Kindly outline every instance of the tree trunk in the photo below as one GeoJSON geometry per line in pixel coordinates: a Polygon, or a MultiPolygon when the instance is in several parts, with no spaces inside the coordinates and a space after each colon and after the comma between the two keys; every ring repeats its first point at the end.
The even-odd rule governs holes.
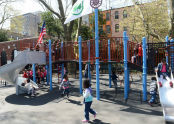
{"type": "Polygon", "coordinates": [[[171,14],[171,24],[170,35],[173,39],[174,37],[174,1],[172,0],[170,0],[170,3],[169,3],[171,6],[170,10],[171,12],[170,16],[171,14]]]}
{"type": "MultiPolygon", "coordinates": [[[[60,20],[62,24],[64,32],[64,40],[67,41],[71,41],[72,40],[71,37],[73,30],[72,32],[73,29],[74,21],[71,21],[69,25],[65,24],[64,25],[65,19],[66,19],[63,5],[62,0],[57,0],[58,5],[59,9],[59,13],[52,9],[52,7],[47,4],[45,0],[39,0],[48,10],[57,16],[60,20]]],[[[78,0],[72,0],[72,5],[74,5],[74,3],[78,0]]]]}
{"type": "Polygon", "coordinates": [[[78,41],[78,38],[80,31],[82,21],[82,17],[81,16],[78,20],[78,26],[75,38],[75,39],[73,40],[78,41]]]}

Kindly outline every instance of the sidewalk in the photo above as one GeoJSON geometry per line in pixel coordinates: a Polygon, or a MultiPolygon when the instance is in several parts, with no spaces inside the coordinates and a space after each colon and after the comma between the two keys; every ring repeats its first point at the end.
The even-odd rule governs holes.
{"type": "MultiPolygon", "coordinates": [[[[36,97],[30,97],[26,95],[22,95],[18,96],[15,95],[15,87],[0,88],[0,120],[1,124],[81,124],[81,120],[84,119],[84,112],[83,97],[79,93],[79,83],[78,79],[70,79],[73,85],[69,100],[61,97],[60,92],[57,87],[57,84],[54,83],[53,87],[55,88],[50,93],[48,86],[43,86],[36,97]]],[[[95,121],[92,115],[90,117],[90,123],[95,124],[164,124],[162,109],[160,106],[155,107],[151,107],[145,103],[141,104],[140,101],[128,100],[127,105],[122,98],[118,98],[123,96],[123,94],[118,95],[116,99],[114,99],[114,88],[108,88],[108,81],[103,77],[105,80],[100,80],[101,86],[100,84],[101,94],[101,100],[97,101],[95,97],[92,106],[98,113],[95,121]]],[[[95,83],[94,79],[92,85],[94,91],[95,89],[95,83]]],[[[95,94],[95,91],[92,92],[95,94]]]]}

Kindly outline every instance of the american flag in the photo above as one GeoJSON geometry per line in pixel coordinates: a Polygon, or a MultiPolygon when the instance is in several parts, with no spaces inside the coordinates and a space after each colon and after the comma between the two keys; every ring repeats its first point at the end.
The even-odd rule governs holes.
{"type": "Polygon", "coordinates": [[[41,30],[37,44],[40,43],[40,44],[44,42],[41,42],[44,40],[42,40],[44,35],[46,35],[46,27],[45,22],[44,20],[41,30]]]}

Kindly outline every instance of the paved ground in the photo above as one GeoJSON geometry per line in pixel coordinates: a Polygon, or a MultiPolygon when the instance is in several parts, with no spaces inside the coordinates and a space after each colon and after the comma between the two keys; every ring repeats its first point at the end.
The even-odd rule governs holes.
{"type": "MultiPolygon", "coordinates": [[[[76,79],[70,78],[71,82],[73,83],[71,95],[69,99],[62,98],[60,95],[60,92],[57,87],[57,83],[54,84],[54,88],[52,92],[49,92],[48,86],[43,85],[38,93],[36,97],[30,97],[26,95],[22,95],[18,96],[15,95],[15,89],[13,86],[3,87],[0,88],[0,123],[3,124],[81,124],[81,121],[84,117],[84,112],[83,97],[79,93],[78,85],[79,81],[76,79]]],[[[102,75],[100,77],[101,79],[100,84],[101,92],[101,100],[97,101],[95,98],[92,106],[98,113],[97,118],[94,120],[93,116],[90,116],[91,122],[89,123],[96,124],[164,124],[162,109],[160,106],[150,107],[145,103],[141,103],[139,100],[139,92],[130,94],[130,97],[134,100],[128,100],[127,105],[124,101],[123,96],[123,92],[122,88],[119,88],[117,96],[115,98],[115,93],[114,88],[108,88],[108,76],[102,75]]],[[[133,80],[132,88],[141,87],[139,76],[134,75],[133,80]]],[[[93,80],[93,86],[95,94],[95,80],[93,80]]]]}

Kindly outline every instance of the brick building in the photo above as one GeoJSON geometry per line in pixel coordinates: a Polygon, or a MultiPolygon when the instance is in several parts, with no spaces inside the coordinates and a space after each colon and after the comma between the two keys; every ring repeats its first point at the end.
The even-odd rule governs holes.
{"type": "Polygon", "coordinates": [[[127,27],[122,27],[121,28],[120,23],[123,19],[128,18],[128,14],[126,9],[124,8],[115,8],[117,9],[112,9],[111,12],[111,23],[112,21],[111,26],[112,37],[122,37],[123,33],[123,31],[128,31],[127,27]]]}
{"type": "MultiPolygon", "coordinates": [[[[102,25],[99,24],[99,32],[101,31],[105,32],[107,37],[122,37],[123,33],[123,31],[128,31],[127,27],[123,27],[123,28],[120,27],[120,23],[123,19],[128,17],[128,15],[127,10],[123,7],[124,8],[109,9],[111,10],[100,11],[100,12],[102,15],[104,21],[105,19],[106,23],[102,25]]],[[[90,21],[93,14],[90,14],[89,17],[89,19],[90,21]]],[[[93,25],[90,22],[90,27],[91,29],[93,25]]]]}

